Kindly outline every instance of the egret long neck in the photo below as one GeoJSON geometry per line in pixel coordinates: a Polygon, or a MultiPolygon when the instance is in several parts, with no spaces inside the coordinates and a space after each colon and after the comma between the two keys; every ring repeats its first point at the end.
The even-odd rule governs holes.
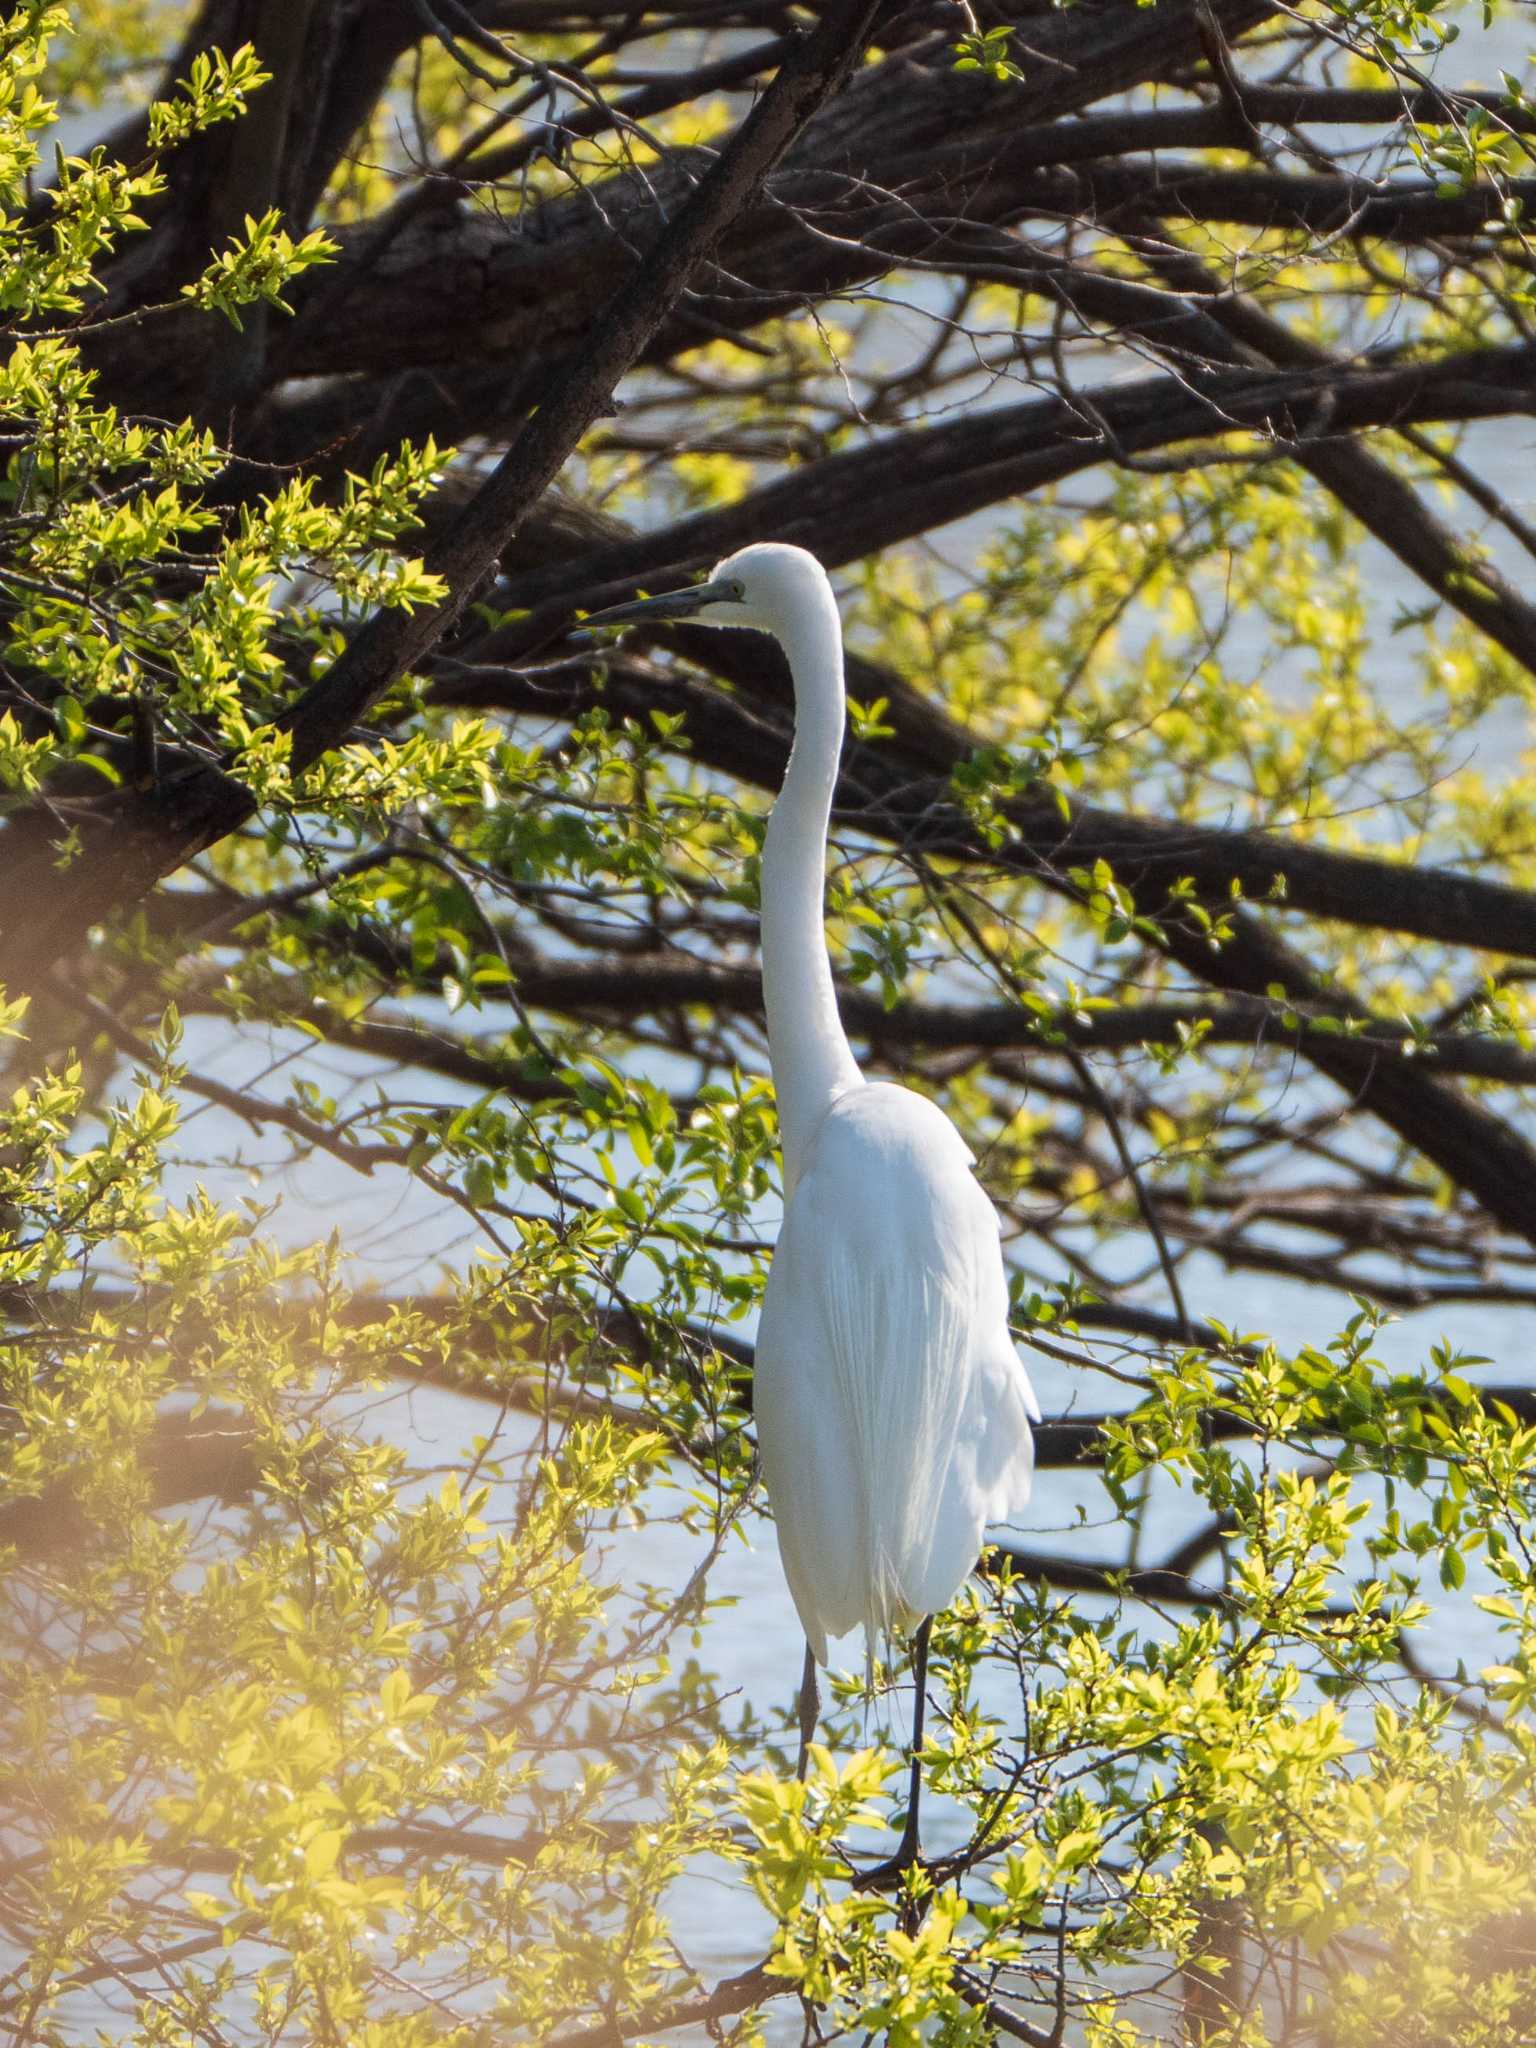
{"type": "Polygon", "coordinates": [[[845,709],[841,631],[835,603],[827,590],[824,603],[780,631],[795,689],[795,734],[785,779],[770,816],[762,859],[761,934],[764,998],[788,1192],[799,1179],[809,1139],[835,1098],[863,1082],[838,1016],[824,930],[827,829],[843,737],[845,709]]]}

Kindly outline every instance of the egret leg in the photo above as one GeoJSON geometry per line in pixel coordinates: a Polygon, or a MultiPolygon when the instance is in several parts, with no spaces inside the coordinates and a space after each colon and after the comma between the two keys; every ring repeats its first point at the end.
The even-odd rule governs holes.
{"type": "Polygon", "coordinates": [[[819,1714],[820,1701],[815,1658],[809,1642],[806,1643],[802,1678],[798,1699],[799,1745],[796,1773],[797,1779],[803,1781],[807,1773],[809,1748],[814,1737],[819,1714]]]}
{"type": "Polygon", "coordinates": [[[913,1662],[915,1693],[907,1816],[901,1839],[894,1857],[861,1873],[858,1880],[860,1888],[884,1888],[894,1885],[919,1859],[919,1806],[921,1786],[920,1752],[922,1747],[926,1705],[926,1677],[932,1616],[926,1616],[916,1631],[913,1641],[913,1662]]]}

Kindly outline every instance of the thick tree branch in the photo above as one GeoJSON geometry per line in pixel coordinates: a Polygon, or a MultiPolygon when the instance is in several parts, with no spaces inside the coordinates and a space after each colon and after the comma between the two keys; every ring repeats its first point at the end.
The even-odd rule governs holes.
{"type": "MultiPolygon", "coordinates": [[[[724,239],[720,275],[695,280],[696,297],[668,312],[636,352],[639,360],[660,360],[697,343],[701,326],[740,328],[872,273],[856,242],[881,220],[919,210],[978,218],[1017,217],[1014,190],[1024,165],[1047,167],[1132,146],[1121,127],[1079,137],[1064,117],[1199,57],[1200,9],[1190,0],[1164,0],[1153,25],[1150,10],[1109,5],[1045,14],[1029,8],[1027,77],[1001,85],[983,74],[956,72],[949,33],[853,78],[832,111],[809,123],[772,187],[745,208],[724,239]],[[841,254],[806,229],[802,213],[852,240],[841,254]]],[[[381,256],[371,222],[346,235],[341,266],[298,295],[299,320],[282,353],[287,371],[310,376],[442,367],[455,376],[473,361],[495,363],[498,381],[527,397],[541,389],[569,350],[581,345],[604,302],[614,270],[631,264],[709,171],[711,152],[678,149],[640,174],[626,171],[529,208],[516,188],[519,162],[506,166],[515,199],[488,213],[429,207],[381,256]]],[[[1196,107],[1145,132],[1160,147],[1233,141],[1227,111],[1196,107]]],[[[98,360],[116,399],[128,409],[150,401],[137,352],[105,335],[98,360]]],[[[1220,0],[1216,14],[1234,39],[1272,12],[1271,0],[1220,0]]],[[[152,401],[163,410],[163,378],[152,401]]]]}
{"type": "MultiPolygon", "coordinates": [[[[1455,945],[1473,940],[1517,951],[1536,946],[1536,897],[1504,885],[1300,846],[1260,833],[1226,833],[1078,807],[1064,820],[1055,795],[1011,807],[1016,837],[1000,849],[984,848],[949,800],[947,776],[970,751],[956,728],[922,704],[906,719],[910,692],[891,692],[897,738],[889,748],[849,746],[838,796],[843,817],[928,857],[987,862],[1036,876],[1056,892],[1076,899],[1071,870],[1105,859],[1147,915],[1161,919],[1162,949],[1195,979],[1236,996],[1263,1002],[1276,992],[1314,1020],[1299,1042],[1308,1059],[1362,1108],[1381,1119],[1505,1226],[1536,1243],[1536,1149],[1505,1119],[1392,1054],[1362,1053],[1351,1032],[1370,1034],[1372,1019],[1346,992],[1325,988],[1302,956],[1248,911],[1231,909],[1231,883],[1260,899],[1281,890],[1286,905],[1377,927],[1408,928],[1455,945]],[[1169,891],[1185,877],[1225,919],[1227,933],[1219,942],[1188,917],[1169,891]],[[1319,1030],[1315,1020],[1330,1017],[1344,1027],[1334,1036],[1319,1030]],[[918,779],[923,770],[945,774],[945,783],[918,779]]],[[[782,773],[784,748],[735,698],[678,685],[671,701],[688,712],[693,754],[747,781],[774,784],[782,773]]],[[[688,640],[710,664],[744,674],[734,636],[697,632],[688,640]]],[[[610,676],[610,700],[628,708],[623,683],[610,676]]]]}
{"type": "MultiPolygon", "coordinates": [[[[337,745],[387,688],[431,649],[468,603],[519,520],[552,481],[558,469],[727,227],[813,112],[837,90],[862,48],[878,0],[839,0],[805,41],[791,50],[768,92],[663,233],[639,270],[618,289],[579,360],[573,361],[470,504],[430,553],[429,566],[446,584],[448,596],[437,608],[377,612],[330,670],[279,720],[300,770],[337,745]]],[[[82,856],[63,866],[58,850],[59,824],[50,816],[13,821],[5,839],[17,903],[33,892],[36,921],[9,918],[0,942],[0,985],[24,989],[114,906],[134,902],[161,876],[244,821],[256,807],[250,791],[217,768],[189,766],[148,792],[134,792],[74,820],[87,844],[82,856]]]]}
{"type": "MultiPolygon", "coordinates": [[[[1338,1017],[1327,1008],[1310,1015],[1269,997],[1218,1001],[1178,998],[1124,1004],[1102,1010],[1064,1009],[1046,1017],[1020,1005],[906,1002],[888,1006],[874,993],[843,983],[837,991],[844,1027],[879,1048],[1025,1050],[1046,1056],[1058,1043],[1090,1052],[1176,1046],[1184,1034],[1197,1033],[1203,1044],[1272,1050],[1282,1057],[1293,1057],[1300,1041],[1321,1036],[1340,1060],[1353,1058],[1362,1076],[1384,1062],[1407,1062],[1436,1073],[1521,1085],[1536,1082],[1536,1054],[1510,1040],[1467,1033],[1417,1034],[1402,1023],[1371,1017],[1356,1032],[1340,1033],[1338,1017]]],[[[685,1004],[760,1017],[761,987],[758,969],[691,960],[678,953],[564,961],[524,961],[515,984],[520,1001],[531,1007],[628,1023],[651,1011],[685,1004]]],[[[365,1019],[330,1019],[310,1013],[327,1037],[391,1061],[423,1066],[474,1086],[509,1087],[515,1094],[556,1097],[566,1092],[553,1083],[531,1089],[518,1062],[497,1054],[495,1044],[428,1030],[413,1020],[377,1013],[365,1019]]]]}

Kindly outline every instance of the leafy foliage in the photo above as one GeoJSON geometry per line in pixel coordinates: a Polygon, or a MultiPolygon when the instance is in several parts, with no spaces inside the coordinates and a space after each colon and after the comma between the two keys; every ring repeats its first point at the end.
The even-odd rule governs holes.
{"type": "MultiPolygon", "coordinates": [[[[1488,1365],[1456,1317],[1528,1300],[1531,978],[1479,921],[1528,914],[1536,788],[1521,750],[1532,690],[1507,548],[1531,538],[1455,405],[1490,404],[1528,308],[1525,90],[1424,97],[1416,66],[1450,46],[1452,11],[1333,5],[1279,32],[1288,81],[1261,89],[1237,65],[1250,21],[1162,1],[1181,53],[1130,76],[1094,46],[1114,108],[1089,119],[1202,121],[1178,204],[1155,218],[1052,180],[972,260],[913,178],[889,231],[883,262],[932,330],[910,364],[883,294],[838,268],[799,167],[774,189],[817,251],[809,283],[705,300],[702,286],[449,629],[316,759],[294,753],[299,711],[368,631],[432,616],[450,594],[440,565],[494,456],[546,402],[549,367],[509,301],[463,346],[472,371],[439,353],[464,276],[540,281],[539,318],[569,346],[594,314],[578,217],[640,244],[638,193],[665,207],[708,161],[754,72],[704,33],[643,21],[671,67],[624,76],[626,31],[435,40],[414,13],[390,69],[349,34],[347,9],[192,9],[180,57],[157,10],[16,5],[0,24],[0,845],[44,844],[46,888],[3,912],[11,927],[62,904],[82,874],[125,866],[134,802],[238,783],[238,826],[145,886],[0,1005],[0,2024],[19,2044],[509,2041],[589,2048],[691,2028],[1113,2047],[1516,2048],[1536,2031],[1536,1398],[1488,1365]],[[722,1652],[729,1555],[772,1545],[755,1488],[749,1338],[778,1194],[751,949],[765,792],[784,759],[784,679],[760,652],[691,638],[598,650],[563,636],[613,586],[705,559],[741,519],[809,537],[846,566],[896,484],[846,497],[841,464],[897,436],[934,495],[909,537],[968,509],[943,496],[955,424],[990,437],[966,569],[892,548],[850,570],[856,655],[829,929],[845,1004],[870,1066],[938,1094],[972,1138],[1007,1234],[1019,1325],[1050,1394],[1041,1521],[1061,1538],[1012,1536],[934,1634],[930,1859],[895,1897],[856,1882],[900,1820],[898,1674],[840,1681],[806,1783],[791,1777],[783,1685],[743,1698],[722,1652]],[[1265,112],[1302,77],[1369,127],[1429,227],[1318,229],[1300,179],[1262,155],[1262,218],[1235,241],[1245,120],[1292,138],[1329,107],[1265,112]],[[1174,363],[1158,404],[1213,390],[1213,416],[1163,444],[1108,427],[1061,361],[1098,361],[1106,309],[1142,356],[1174,363]],[[1054,381],[1060,467],[1041,483],[1006,476],[997,385],[1054,381]],[[1451,363],[1448,410],[1336,426],[1359,381],[1451,363]],[[43,164],[61,108],[146,101],[111,142],[43,164]],[[1275,1336],[1215,1322],[1225,1276],[1273,1278],[1275,1336]],[[1221,380],[1356,370],[1243,412],[1221,380]],[[335,80],[363,81],[306,199],[335,80]],[[1419,609],[1382,595],[1387,546],[1428,592],[1419,609]],[[1050,248],[1012,233],[1031,209],[1068,229],[1050,248]],[[731,1945],[694,1938],[707,1884],[731,1945]],[[1453,911],[1424,909],[1436,865],[1456,884],[1453,911]],[[933,249],[892,227],[930,205],[933,249]]],[[[846,134],[878,145],[881,77],[987,94],[1011,143],[1040,91],[1038,38],[1145,33],[1112,10],[945,23],[940,44],[879,44],[847,90],[846,134]]]]}

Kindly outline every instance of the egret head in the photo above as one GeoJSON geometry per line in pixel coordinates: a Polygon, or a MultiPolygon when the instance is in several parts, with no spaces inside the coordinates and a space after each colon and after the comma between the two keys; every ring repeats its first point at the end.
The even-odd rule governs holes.
{"type": "Polygon", "coordinates": [[[799,619],[834,604],[826,574],[816,558],[799,547],[778,543],[752,544],[718,562],[704,583],[594,613],[584,623],[589,626],[619,624],[641,619],[656,620],[698,619],[704,624],[761,629],[782,637],[799,619]]]}

